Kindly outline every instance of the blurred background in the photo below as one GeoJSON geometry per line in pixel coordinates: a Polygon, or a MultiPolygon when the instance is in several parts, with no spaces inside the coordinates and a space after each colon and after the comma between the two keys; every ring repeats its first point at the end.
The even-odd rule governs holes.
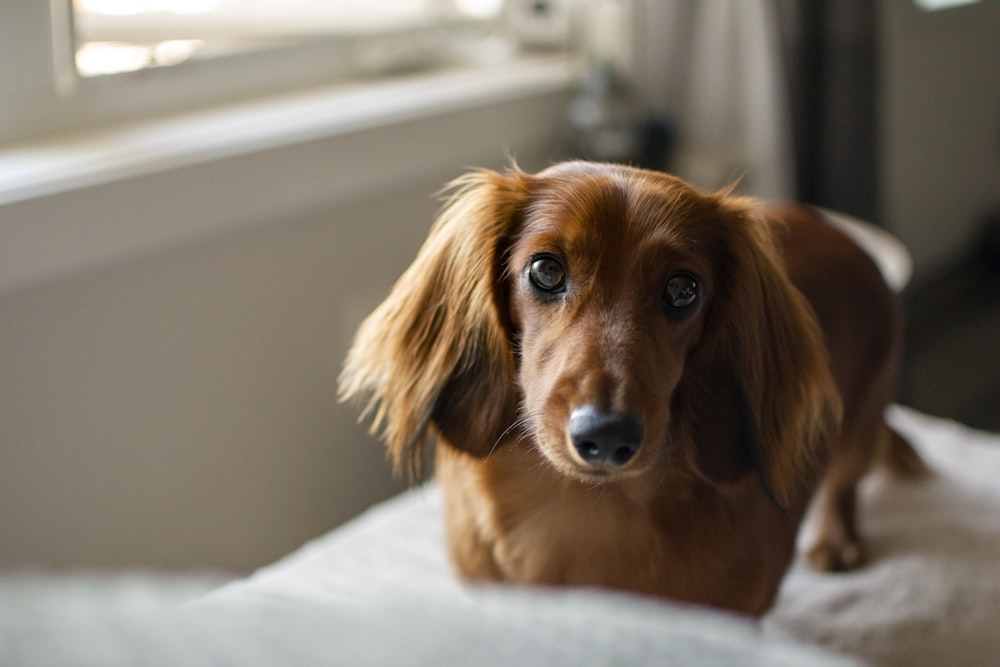
{"type": "Polygon", "coordinates": [[[925,412],[1000,430],[1000,14],[1000,3],[917,0],[383,0],[343,4],[316,0],[55,0],[0,5],[0,570],[105,568],[210,569],[240,574],[268,563],[405,487],[392,477],[379,446],[356,423],[356,410],[335,402],[336,376],[354,330],[416,253],[440,203],[433,194],[468,167],[503,167],[509,155],[530,171],[567,157],[623,161],[673,171],[709,189],[741,176],[742,192],[833,207],[878,224],[904,240],[914,258],[914,276],[904,295],[911,321],[900,400],[925,412]]]}

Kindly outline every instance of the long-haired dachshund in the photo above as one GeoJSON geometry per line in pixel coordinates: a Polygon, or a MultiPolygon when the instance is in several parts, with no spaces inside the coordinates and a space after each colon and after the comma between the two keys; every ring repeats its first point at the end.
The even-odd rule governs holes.
{"type": "Polygon", "coordinates": [[[811,501],[818,524],[806,555],[819,570],[850,570],[864,559],[855,516],[857,482],[877,457],[915,471],[920,460],[883,419],[893,395],[900,329],[896,299],[870,257],[814,210],[797,206],[773,208],[728,193],[704,194],[670,175],[619,166],[570,161],[533,175],[512,167],[504,174],[482,170],[461,178],[416,259],[358,332],[341,376],[341,399],[363,396],[397,468],[418,469],[429,434],[436,437],[436,478],[443,488],[451,558],[460,574],[469,580],[619,588],[758,615],[769,608],[795,551],[798,527],[811,501]]]}

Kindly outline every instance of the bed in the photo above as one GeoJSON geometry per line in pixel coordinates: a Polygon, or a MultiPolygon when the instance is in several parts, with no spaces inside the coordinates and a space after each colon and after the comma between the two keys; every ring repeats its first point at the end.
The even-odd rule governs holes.
{"type": "Polygon", "coordinates": [[[815,573],[796,562],[772,611],[757,624],[720,613],[616,593],[464,586],[454,578],[444,553],[440,489],[429,483],[381,504],[251,576],[217,586],[211,578],[193,581],[136,574],[125,580],[0,581],[0,665],[376,665],[576,665],[667,664],[690,665],[849,665],[966,666],[998,664],[1000,645],[1000,437],[896,406],[889,418],[913,442],[937,472],[931,479],[907,482],[873,474],[862,489],[864,525],[870,541],[872,563],[858,572],[835,575],[815,573]]]}

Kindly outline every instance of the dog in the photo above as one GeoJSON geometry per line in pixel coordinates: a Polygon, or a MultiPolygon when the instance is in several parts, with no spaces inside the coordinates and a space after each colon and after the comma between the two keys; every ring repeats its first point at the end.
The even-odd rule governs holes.
{"type": "Polygon", "coordinates": [[[430,440],[435,441],[435,476],[443,491],[450,557],[460,577],[475,582],[607,587],[758,616],[767,611],[794,556],[801,521],[810,510],[816,531],[804,548],[808,561],[820,571],[846,570],[861,566],[866,554],[856,525],[856,486],[877,459],[914,474],[923,467],[915,453],[885,422],[884,411],[893,398],[901,336],[900,307],[871,258],[816,210],[802,205],[772,206],[725,191],[707,194],[668,174],[609,164],[567,161],[532,175],[512,165],[506,172],[476,171],[461,177],[416,258],[385,299],[360,327],[340,375],[340,400],[366,398],[373,431],[384,439],[395,468],[418,474],[430,440]]]}

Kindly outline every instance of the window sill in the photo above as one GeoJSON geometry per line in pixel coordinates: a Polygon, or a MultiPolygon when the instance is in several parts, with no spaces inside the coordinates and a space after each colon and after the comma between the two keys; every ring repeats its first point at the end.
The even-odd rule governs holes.
{"type": "Polygon", "coordinates": [[[314,91],[247,104],[0,149],[0,291],[134,252],[224,231],[296,208],[330,204],[338,199],[392,189],[393,184],[430,169],[459,171],[480,155],[517,151],[510,139],[553,142],[553,124],[580,71],[577,63],[565,57],[534,57],[482,69],[449,71],[314,91]],[[533,104],[544,99],[549,118],[538,118],[533,104]],[[503,106],[513,104],[530,105],[504,116],[503,106]]]}
{"type": "Polygon", "coordinates": [[[563,57],[521,59],[489,68],[460,69],[401,78],[384,82],[343,85],[238,106],[31,143],[0,150],[0,205],[184,166],[351,133],[515,98],[567,88],[579,73],[575,62],[563,57]]]}

